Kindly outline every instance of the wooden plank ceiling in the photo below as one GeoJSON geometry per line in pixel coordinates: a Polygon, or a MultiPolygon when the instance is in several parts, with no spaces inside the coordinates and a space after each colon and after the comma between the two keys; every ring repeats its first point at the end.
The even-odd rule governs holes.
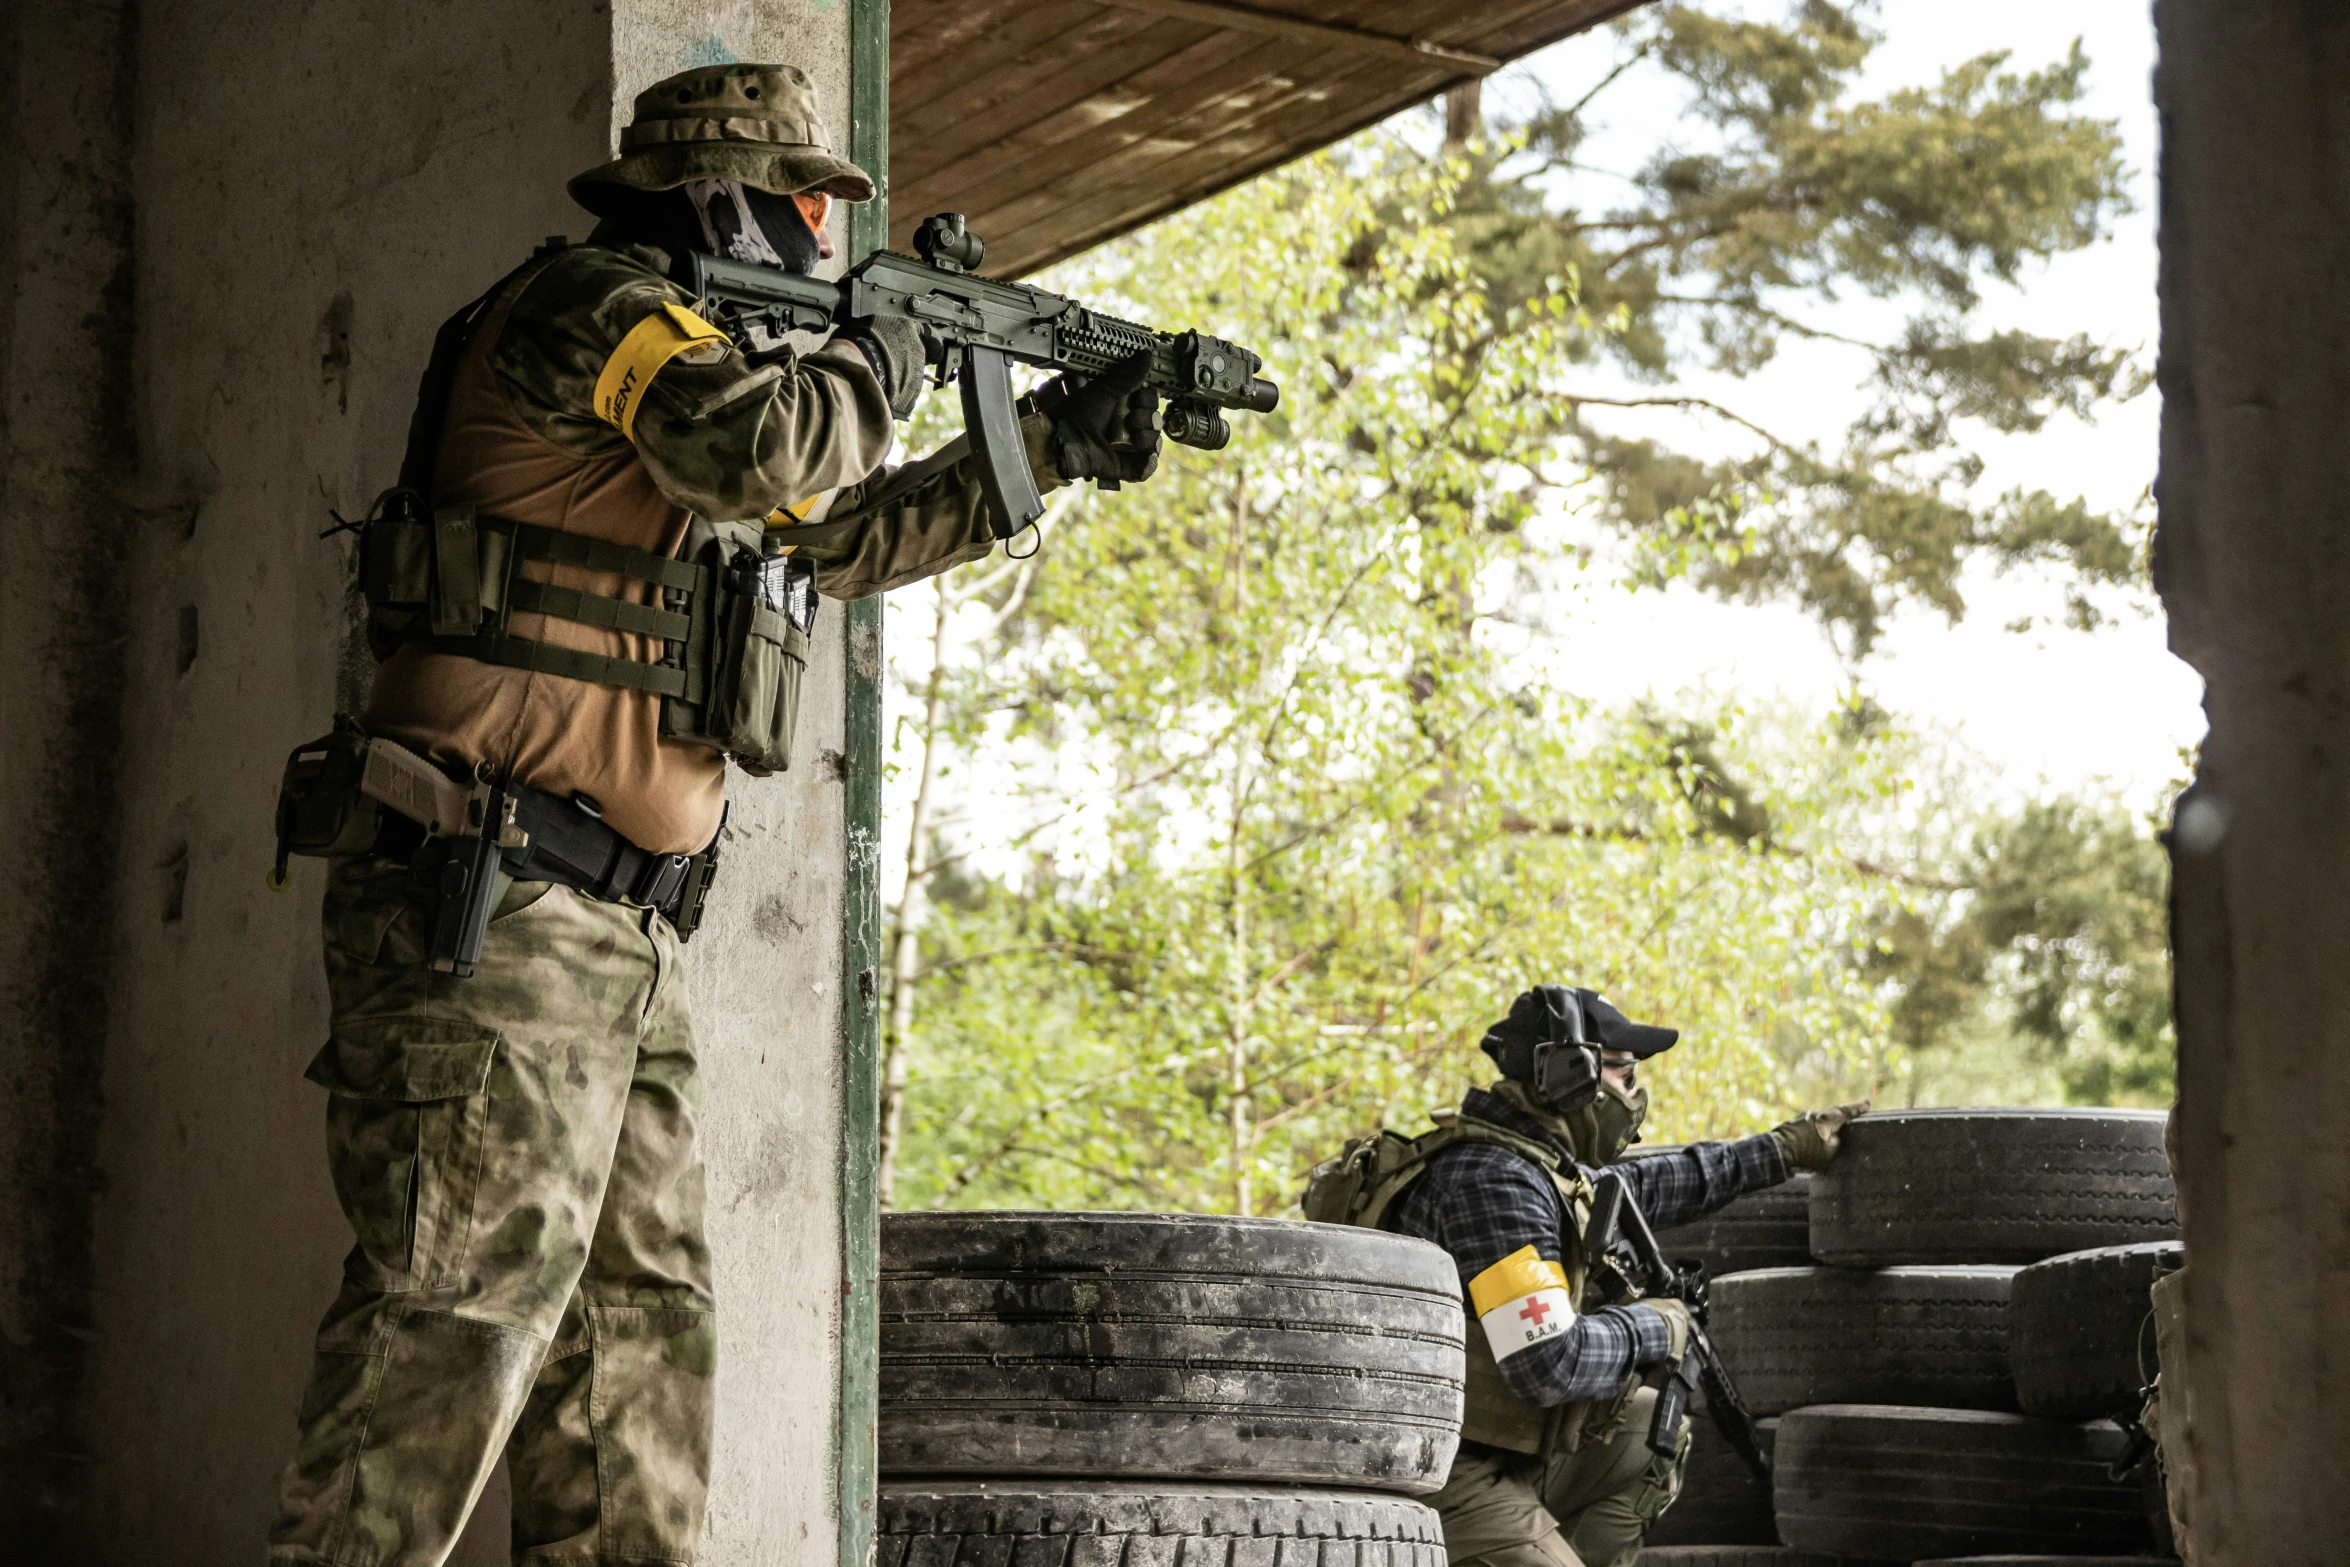
{"type": "Polygon", "coordinates": [[[893,0],[890,152],[892,245],[907,250],[914,225],[934,211],[960,210],[987,243],[986,273],[1012,278],[1065,258],[1342,137],[1523,55],[1630,9],[1640,0],[971,0],[893,0]]]}

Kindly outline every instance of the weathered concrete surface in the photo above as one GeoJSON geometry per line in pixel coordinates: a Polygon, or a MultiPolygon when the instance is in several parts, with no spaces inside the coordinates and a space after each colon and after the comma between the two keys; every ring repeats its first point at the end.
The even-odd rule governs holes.
{"type": "MultiPolygon", "coordinates": [[[[266,892],[271,800],[285,752],[359,699],[368,669],[352,638],[348,540],[318,541],[330,506],[352,515],[392,474],[431,331],[547,233],[586,231],[561,182],[603,156],[636,88],[690,62],[788,52],[814,66],[845,137],[847,8],[554,0],[522,7],[456,0],[409,8],[152,0],[135,11],[23,0],[4,16],[7,152],[0,187],[0,366],[7,392],[0,675],[1,819],[29,854],[0,933],[0,1520],[55,1502],[76,1543],[6,1560],[238,1564],[258,1559],[313,1329],[349,1241],[323,1172],[320,1097],[299,1076],[325,1025],[314,864],[298,863],[291,895],[266,892]]],[[[833,619],[803,706],[804,765],[787,778],[741,784],[715,916],[690,952],[709,1088],[707,1132],[722,1311],[722,1445],[706,1563],[831,1562],[830,1444],[836,1350],[840,783],[820,754],[841,749],[839,622],[833,619]]],[[[479,1517],[460,1560],[502,1561],[503,1510],[479,1517]]]]}
{"type": "Polygon", "coordinates": [[[0,841],[9,845],[12,885],[0,905],[0,1561],[63,1560],[93,1437],[81,1415],[94,1323],[91,1229],[115,898],[116,743],[128,605],[122,592],[124,551],[148,528],[115,478],[135,457],[129,422],[132,242],[129,30],[121,11],[109,6],[21,5],[0,10],[0,841]]]}
{"type": "Polygon", "coordinates": [[[2163,121],[2161,385],[2165,403],[2156,577],[2170,615],[2172,648],[2205,676],[2210,732],[2175,834],[2174,936],[2180,1046],[2182,1205],[2190,1254],[2187,1369],[2196,1401],[2195,1557],[2208,1567],[2320,1567],[2350,1552],[2350,1111],[2350,605],[2350,489],[2343,478],[2350,391],[2350,9],[2295,0],[2162,0],[2158,99],[2163,121]]]}
{"type": "MultiPolygon", "coordinates": [[[[831,1470],[840,1296],[840,996],[843,867],[844,613],[827,605],[799,718],[793,773],[770,780],[733,779],[727,858],[710,922],[691,947],[693,1001],[706,1068],[710,1217],[722,1327],[718,1454],[704,1563],[831,1567],[837,1556],[831,1470]]],[[[723,58],[794,60],[814,77],[834,147],[848,148],[848,7],[839,0],[763,0],[758,4],[685,4],[640,0],[614,10],[619,119],[640,87],[685,66],[723,58]]],[[[845,209],[836,208],[833,241],[845,253],[845,209]]]]}

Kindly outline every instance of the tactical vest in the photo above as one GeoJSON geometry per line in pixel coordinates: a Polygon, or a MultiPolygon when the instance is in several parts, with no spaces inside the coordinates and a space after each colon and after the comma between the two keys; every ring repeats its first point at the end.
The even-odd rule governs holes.
{"type": "MultiPolygon", "coordinates": [[[[1310,1173],[1301,1206],[1307,1220],[1384,1228],[1387,1216],[1437,1152],[1463,1142],[1501,1147],[1539,1166],[1550,1179],[1561,1200],[1565,1221],[1559,1241],[1571,1302],[1578,1315],[1584,1310],[1586,1274],[1582,1235],[1588,1223],[1593,1192],[1590,1182],[1548,1145],[1489,1122],[1448,1110],[1433,1113],[1436,1128],[1413,1139],[1387,1129],[1357,1140],[1310,1173]]],[[[1545,1407],[1525,1401],[1507,1387],[1481,1328],[1472,1321],[1465,1335],[1465,1404],[1462,1434],[1465,1440],[1520,1453],[1571,1452],[1614,1429],[1634,1387],[1613,1398],[1545,1407]]]]}
{"type": "Polygon", "coordinates": [[[757,776],[786,768],[818,601],[811,566],[768,551],[766,529],[758,522],[692,520],[674,557],[553,528],[478,513],[472,506],[432,506],[433,468],[459,363],[475,332],[499,300],[516,296],[560,248],[550,245],[442,326],[420,386],[399,485],[377,499],[362,527],[361,570],[371,649],[380,661],[406,646],[658,696],[662,737],[711,747],[757,776]],[[515,611],[653,639],[658,655],[645,659],[597,653],[516,635],[509,627],[515,611]],[[649,589],[638,597],[609,596],[543,581],[519,569],[526,561],[609,574],[649,589]]]}

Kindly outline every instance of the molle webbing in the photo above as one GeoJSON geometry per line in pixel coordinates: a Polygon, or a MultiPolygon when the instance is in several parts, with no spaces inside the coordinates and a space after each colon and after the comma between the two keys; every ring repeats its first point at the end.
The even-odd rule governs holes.
{"type": "Polygon", "coordinates": [[[511,612],[537,613],[603,630],[643,635],[676,644],[700,643],[708,634],[694,612],[707,601],[707,571],[689,563],[617,543],[500,518],[471,516],[465,508],[443,508],[435,514],[437,585],[432,617],[409,639],[430,649],[500,665],[699,702],[702,695],[694,659],[681,665],[590,652],[517,636],[506,630],[511,612]],[[680,608],[659,607],[539,581],[511,570],[518,559],[610,574],[659,586],[680,608]]]}

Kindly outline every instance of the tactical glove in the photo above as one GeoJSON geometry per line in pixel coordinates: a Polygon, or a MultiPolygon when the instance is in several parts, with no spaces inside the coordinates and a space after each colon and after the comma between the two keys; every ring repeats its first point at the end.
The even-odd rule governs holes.
{"type": "Polygon", "coordinates": [[[1064,375],[1037,392],[1034,405],[1051,419],[1050,452],[1055,467],[1066,480],[1094,479],[1102,489],[1117,489],[1122,482],[1140,482],[1154,475],[1163,441],[1158,393],[1142,385],[1150,370],[1150,354],[1138,352],[1091,381],[1064,375]]]}
{"type": "MultiPolygon", "coordinates": [[[[1691,1335],[1691,1317],[1687,1306],[1679,1300],[1667,1297],[1648,1297],[1635,1303],[1635,1308],[1646,1308],[1663,1318],[1670,1334],[1670,1349],[1663,1362],[1678,1361],[1686,1351],[1691,1335]]],[[[1642,1369],[1662,1362],[1649,1361],[1642,1364],[1642,1369]]]]}
{"type": "Polygon", "coordinates": [[[1828,1165],[1838,1153],[1842,1130],[1851,1121],[1867,1113],[1871,1106],[1869,1101],[1865,1101],[1808,1112],[1774,1129],[1772,1135],[1777,1140],[1790,1168],[1796,1171],[1816,1171],[1828,1165]]]}
{"type": "Polygon", "coordinates": [[[855,321],[843,327],[839,335],[859,348],[881,381],[894,419],[905,420],[911,415],[923,389],[928,346],[918,325],[903,318],[873,318],[855,321]]]}

